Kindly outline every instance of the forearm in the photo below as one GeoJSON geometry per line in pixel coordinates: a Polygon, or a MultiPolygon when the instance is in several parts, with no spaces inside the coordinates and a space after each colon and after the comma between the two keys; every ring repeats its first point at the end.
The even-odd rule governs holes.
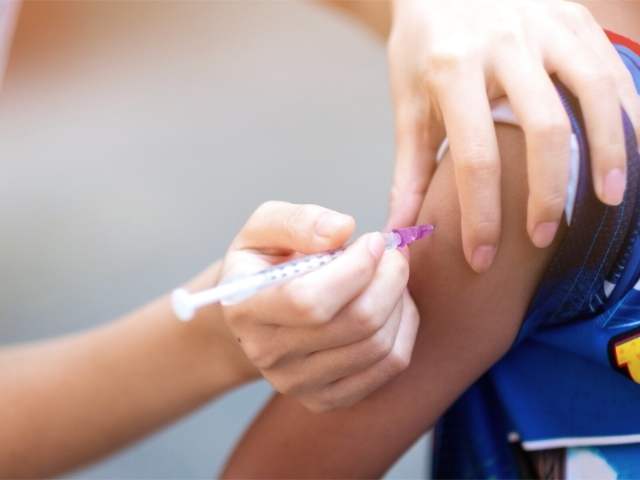
{"type": "MultiPolygon", "coordinates": [[[[208,400],[228,389],[252,378],[253,372],[242,359],[242,354],[228,334],[215,306],[190,323],[179,323],[172,314],[168,298],[164,297],[109,325],[92,331],[55,340],[8,348],[0,352],[1,417],[0,442],[0,477],[31,476],[49,476],[93,460],[139,438],[201,405],[208,400]]],[[[218,273],[215,267],[206,276],[214,276],[218,273]]],[[[205,283],[203,277],[195,283],[205,283]]]]}

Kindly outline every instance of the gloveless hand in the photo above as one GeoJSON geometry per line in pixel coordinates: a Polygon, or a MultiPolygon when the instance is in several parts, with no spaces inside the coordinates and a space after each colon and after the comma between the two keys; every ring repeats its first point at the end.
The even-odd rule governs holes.
{"type": "MultiPolygon", "coordinates": [[[[296,397],[312,411],[322,411],[355,403],[403,371],[409,363],[418,327],[418,312],[406,289],[409,271],[407,258],[399,251],[384,251],[384,241],[380,233],[363,235],[339,257],[324,267],[281,285],[269,288],[236,305],[222,307],[226,322],[249,359],[276,390],[296,397]]],[[[224,260],[223,278],[252,273],[302,254],[321,252],[342,246],[352,234],[355,224],[351,217],[314,205],[294,205],[282,202],[268,202],[258,208],[233,242],[224,260]]]]}
{"type": "Polygon", "coordinates": [[[625,146],[620,110],[623,105],[640,133],[640,102],[630,75],[603,31],[585,7],[569,1],[553,0],[395,0],[392,30],[388,47],[392,89],[395,106],[397,154],[389,223],[393,227],[414,223],[434,168],[436,151],[446,132],[453,160],[462,218],[462,231],[465,256],[474,270],[482,272],[491,266],[499,241],[501,216],[500,181],[500,162],[490,103],[494,99],[507,96],[526,138],[529,192],[527,231],[537,247],[548,247],[555,235],[564,209],[568,178],[571,128],[568,117],[550,77],[555,74],[578,99],[584,116],[591,154],[594,186],[597,195],[605,204],[616,205],[622,201],[626,182],[625,146]]]}

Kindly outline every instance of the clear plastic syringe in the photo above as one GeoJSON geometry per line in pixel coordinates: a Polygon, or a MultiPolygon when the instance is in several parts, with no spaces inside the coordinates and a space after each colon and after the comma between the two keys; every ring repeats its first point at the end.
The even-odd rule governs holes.
{"type": "MultiPolygon", "coordinates": [[[[342,254],[346,250],[340,249],[338,250],[304,256],[266,269],[251,275],[226,281],[213,288],[192,294],[184,289],[177,289],[172,294],[171,301],[174,312],[179,319],[185,321],[191,320],[198,308],[218,302],[224,305],[239,303],[264,289],[303,275],[315,270],[332,261],[342,254]]],[[[435,227],[431,225],[419,225],[410,227],[395,229],[383,235],[385,242],[385,249],[389,250],[406,246],[432,233],[435,227]]]]}

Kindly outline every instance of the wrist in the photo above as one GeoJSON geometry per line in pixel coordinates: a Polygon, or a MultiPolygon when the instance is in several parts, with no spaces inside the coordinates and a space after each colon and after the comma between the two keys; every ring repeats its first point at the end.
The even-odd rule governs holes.
{"type": "MultiPolygon", "coordinates": [[[[218,377],[223,370],[232,387],[260,378],[259,372],[248,359],[239,345],[235,337],[229,329],[224,319],[221,304],[212,304],[199,309],[193,319],[184,326],[190,329],[194,349],[201,352],[202,359],[211,369],[212,378],[218,377]]],[[[214,287],[219,283],[221,272],[221,262],[217,262],[188,282],[187,288],[191,293],[214,287]]]]}

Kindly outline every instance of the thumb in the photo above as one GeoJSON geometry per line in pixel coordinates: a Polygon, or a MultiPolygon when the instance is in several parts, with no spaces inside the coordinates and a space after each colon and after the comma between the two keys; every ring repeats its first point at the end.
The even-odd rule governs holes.
{"type": "Polygon", "coordinates": [[[273,250],[281,250],[294,251],[302,253],[311,253],[334,249],[343,245],[351,236],[355,228],[355,222],[352,217],[316,205],[306,204],[294,204],[277,201],[270,201],[261,205],[251,216],[234,241],[233,248],[240,249],[273,250]]]}

